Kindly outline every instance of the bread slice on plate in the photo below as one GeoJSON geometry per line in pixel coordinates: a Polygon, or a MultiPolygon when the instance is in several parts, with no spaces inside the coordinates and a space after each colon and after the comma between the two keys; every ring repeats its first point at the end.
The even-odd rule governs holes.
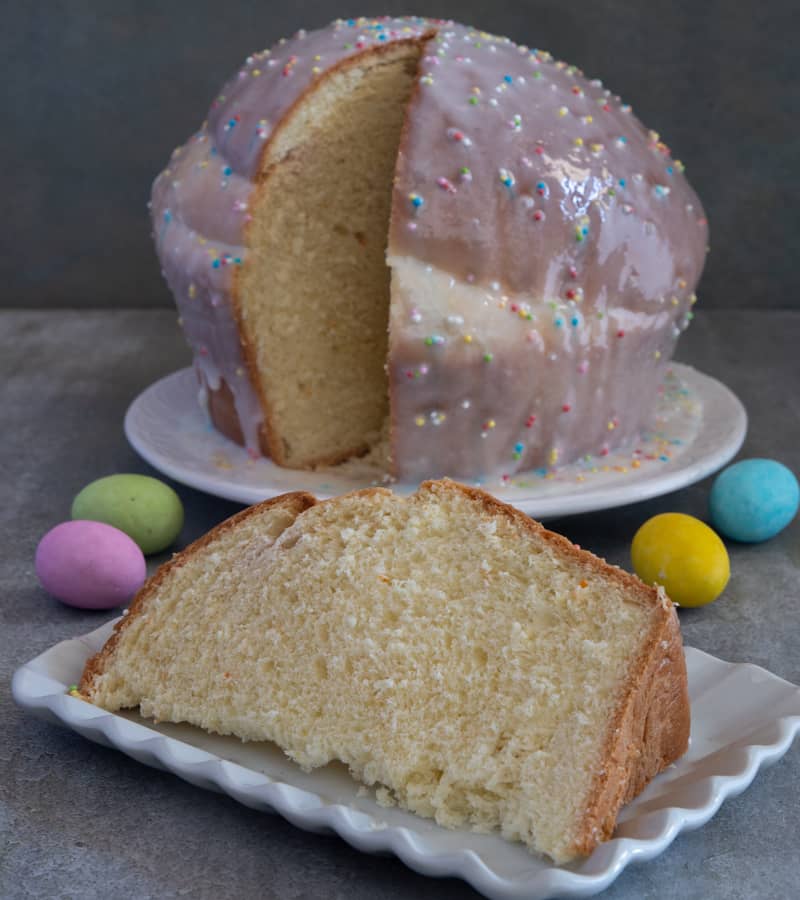
{"type": "Polygon", "coordinates": [[[341,759],[362,782],[380,787],[379,796],[449,827],[495,830],[561,862],[586,854],[612,833],[619,809],[688,747],[689,713],[685,664],[677,617],[666,595],[577,547],[484,492],[445,480],[425,483],[408,499],[382,489],[367,489],[321,503],[304,493],[287,494],[248,509],[222,524],[166,564],[144,586],[102,650],[87,663],[79,688],[85,699],[108,710],[139,707],[142,715],[255,741],[272,740],[306,770],[341,759]]]}

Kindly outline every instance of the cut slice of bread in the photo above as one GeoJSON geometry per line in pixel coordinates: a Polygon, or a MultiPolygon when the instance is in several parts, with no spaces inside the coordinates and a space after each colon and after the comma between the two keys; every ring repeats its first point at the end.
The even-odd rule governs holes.
{"type": "Polygon", "coordinates": [[[588,853],[613,832],[618,809],[687,748],[689,725],[686,671],[677,617],[666,595],[577,547],[484,492],[448,481],[426,482],[409,499],[375,488],[318,503],[308,494],[290,494],[243,511],[180,554],[146,584],[104,648],[88,662],[79,688],[86,699],[108,710],[139,706],[141,714],[252,740],[274,740],[305,769],[341,759],[358,778],[402,806],[447,826],[499,831],[560,862],[588,853]]]}

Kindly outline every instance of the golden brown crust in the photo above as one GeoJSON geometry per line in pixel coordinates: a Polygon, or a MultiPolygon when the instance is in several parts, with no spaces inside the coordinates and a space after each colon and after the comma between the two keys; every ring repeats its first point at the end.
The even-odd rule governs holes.
{"type": "Polygon", "coordinates": [[[85,697],[89,697],[96,677],[102,674],[123,632],[144,610],[148,601],[172,570],[183,565],[196,553],[222,534],[254,515],[259,513],[270,507],[282,505],[294,509],[296,516],[317,503],[316,498],[305,492],[295,492],[268,499],[260,503],[244,509],[216,526],[184,549],[173,556],[171,560],[161,566],[145,583],[132,600],[127,615],[123,616],[116,624],[113,632],[99,652],[87,660],[78,687],[79,692],[85,697]]]}
{"type": "MultiPolygon", "coordinates": [[[[236,408],[233,394],[228,384],[224,379],[220,377],[220,383],[217,389],[206,386],[208,398],[208,409],[211,420],[215,428],[226,437],[241,446],[245,446],[245,441],[236,408]]],[[[269,447],[266,437],[266,428],[262,427],[259,430],[259,445],[261,452],[264,456],[269,456],[269,447]]]]}
{"type": "MultiPolygon", "coordinates": [[[[238,286],[241,273],[235,271],[230,292],[232,313],[238,329],[244,363],[250,383],[259,400],[263,416],[263,423],[258,434],[261,450],[279,465],[291,468],[308,468],[338,464],[349,458],[365,454],[369,448],[364,446],[313,460],[300,467],[291,467],[287,461],[284,445],[276,428],[269,403],[258,375],[258,366],[254,344],[248,337],[242,314],[238,286]]],[[[264,165],[276,140],[289,125],[295,113],[324,82],[345,69],[363,66],[365,60],[396,51],[398,47],[423,44],[436,35],[436,30],[432,29],[421,36],[417,36],[374,47],[357,56],[343,59],[330,67],[300,95],[284,114],[264,144],[256,171],[255,182],[249,203],[251,209],[258,207],[269,182],[270,175],[280,161],[272,165],[264,165]]],[[[249,227],[245,226],[244,241],[247,247],[249,227]]],[[[236,416],[235,408],[231,402],[231,413],[236,416]]],[[[245,257],[243,268],[248,264],[245,257]]]]}
{"type": "Polygon", "coordinates": [[[619,704],[610,724],[606,742],[598,760],[598,769],[586,804],[584,817],[571,849],[575,855],[589,855],[598,843],[612,837],[619,809],[639,794],[650,781],[686,751],[689,739],[690,715],[686,667],[677,615],[664,597],[664,615],[659,618],[639,657],[632,667],[619,704]]]}

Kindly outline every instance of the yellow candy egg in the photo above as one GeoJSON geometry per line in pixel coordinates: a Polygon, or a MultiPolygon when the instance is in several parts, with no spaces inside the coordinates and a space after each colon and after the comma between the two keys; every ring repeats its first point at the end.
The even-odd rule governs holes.
{"type": "Polygon", "coordinates": [[[632,563],[637,574],[646,584],[662,584],[671,600],[683,607],[698,607],[712,602],[722,593],[729,579],[730,569],[728,554],[723,542],[712,529],[695,517],[679,513],[664,513],[651,518],[641,526],[634,537],[631,548],[632,563]]]}

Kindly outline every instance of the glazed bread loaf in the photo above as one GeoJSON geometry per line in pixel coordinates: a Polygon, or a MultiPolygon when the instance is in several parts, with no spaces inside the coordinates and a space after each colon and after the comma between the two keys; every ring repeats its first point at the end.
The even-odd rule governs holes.
{"type": "Polygon", "coordinates": [[[687,748],[689,721],[685,666],[677,617],[667,598],[480,491],[443,481],[426,483],[407,500],[377,488],[318,503],[307,494],[287,495],[252,508],[223,524],[161,569],[144,587],[102,651],[88,662],[79,688],[87,700],[109,710],[135,707],[158,720],[190,723],[218,733],[274,742],[307,770],[340,759],[360,781],[379,787],[379,795],[445,826],[499,831],[560,862],[589,852],[612,833],[619,808],[687,748]]]}
{"type": "Polygon", "coordinates": [[[195,357],[203,402],[217,427],[255,453],[270,454],[280,465],[301,468],[344,460],[373,446],[388,420],[389,464],[395,477],[412,480],[444,474],[469,478],[560,464],[632,441],[646,423],[677,337],[688,321],[709,238],[702,207],[665,144],[602,84],[544,53],[455,23],[416,19],[343,20],[251,56],[212,104],[208,120],[171,161],[153,187],[152,212],[158,253],[195,357]]]}

